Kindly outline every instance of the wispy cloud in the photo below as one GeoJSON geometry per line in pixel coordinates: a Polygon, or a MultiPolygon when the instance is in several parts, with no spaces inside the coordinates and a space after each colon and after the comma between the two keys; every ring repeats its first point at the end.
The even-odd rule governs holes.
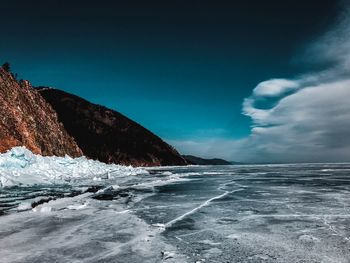
{"type": "Polygon", "coordinates": [[[243,113],[251,118],[253,123],[251,135],[247,140],[241,151],[249,152],[249,159],[257,161],[341,161],[350,160],[350,105],[349,101],[350,95],[350,20],[347,14],[333,30],[327,33],[310,47],[307,53],[309,59],[325,64],[331,65],[328,69],[299,76],[293,79],[273,79],[262,82],[253,90],[252,95],[244,100],[243,107],[243,113]],[[279,97],[277,102],[270,108],[260,108],[256,106],[260,100],[267,100],[275,96],[279,97]]]}
{"type": "Polygon", "coordinates": [[[238,141],[228,140],[217,140],[201,142],[173,142],[174,144],[187,152],[195,150],[195,154],[212,156],[216,155],[233,160],[260,162],[302,162],[325,161],[350,161],[350,12],[348,8],[341,17],[337,25],[309,47],[305,57],[310,60],[321,65],[329,65],[327,69],[317,72],[308,73],[289,79],[277,78],[264,81],[258,84],[249,97],[244,100],[242,110],[243,114],[250,117],[252,121],[251,133],[249,137],[238,141]],[[264,107],[259,106],[261,101],[266,103],[264,107]],[[265,107],[268,101],[272,102],[269,107],[265,107]]]}

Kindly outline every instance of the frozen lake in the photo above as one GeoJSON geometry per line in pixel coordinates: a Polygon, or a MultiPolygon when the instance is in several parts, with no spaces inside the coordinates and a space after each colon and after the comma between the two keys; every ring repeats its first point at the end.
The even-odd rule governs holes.
{"type": "Polygon", "coordinates": [[[300,164],[288,165],[198,166],[156,168],[148,169],[151,174],[107,177],[98,181],[87,181],[53,185],[22,187],[17,186],[0,188],[0,262],[187,262],[350,262],[350,164],[300,164]]]}

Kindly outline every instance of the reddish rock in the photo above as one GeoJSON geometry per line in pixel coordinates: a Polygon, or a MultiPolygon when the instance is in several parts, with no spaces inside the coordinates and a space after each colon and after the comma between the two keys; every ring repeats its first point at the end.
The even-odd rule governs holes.
{"type": "Polygon", "coordinates": [[[33,89],[28,81],[23,81],[19,83],[12,75],[0,67],[0,152],[4,152],[15,146],[25,146],[34,153],[44,155],[52,155],[63,156],[66,154],[74,157],[83,155],[75,141],[67,132],[62,124],[58,120],[57,115],[49,103],[44,100],[37,90],[33,89]]]}

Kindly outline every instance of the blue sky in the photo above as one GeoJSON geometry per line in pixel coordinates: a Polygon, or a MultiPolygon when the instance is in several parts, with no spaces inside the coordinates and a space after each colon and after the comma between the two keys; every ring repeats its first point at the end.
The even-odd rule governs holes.
{"type": "MultiPolygon", "coordinates": [[[[335,25],[343,6],[333,1],[309,1],[302,3],[293,1],[222,1],[98,1],[42,1],[14,1],[2,2],[6,24],[0,41],[1,59],[10,62],[14,71],[19,73],[20,77],[28,79],[35,85],[52,86],[76,94],[93,102],[115,109],[143,125],[164,139],[175,145],[183,153],[193,153],[207,157],[218,156],[235,160],[261,160],[247,153],[245,157],[239,156],[238,151],[230,148],[240,149],[242,142],[254,133],[252,126],[256,120],[242,105],[247,98],[254,100],[254,107],[270,107],[281,97],[269,96],[257,96],[253,91],[263,80],[291,78],[326,67],[334,61],[323,59],[318,63],[310,63],[313,59],[305,59],[308,48],[335,25]],[[214,145],[224,145],[218,148],[214,145]],[[225,145],[231,145],[228,150],[225,145]]],[[[268,155],[271,160],[281,161],[275,155],[268,155]]],[[[294,159],[286,153],[286,158],[294,159]]]]}

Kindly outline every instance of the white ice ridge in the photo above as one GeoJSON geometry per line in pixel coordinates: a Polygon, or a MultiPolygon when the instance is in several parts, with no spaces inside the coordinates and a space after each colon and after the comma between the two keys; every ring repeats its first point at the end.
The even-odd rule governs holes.
{"type": "Polygon", "coordinates": [[[88,179],[95,180],[110,179],[116,177],[149,173],[144,169],[112,164],[106,164],[101,162],[88,159],[85,157],[72,158],[68,156],[62,157],[53,156],[45,157],[40,155],[36,155],[24,147],[15,147],[5,153],[0,154],[0,187],[3,187],[19,185],[26,186],[38,184],[48,184],[63,183],[67,181],[78,179],[88,179]]]}

